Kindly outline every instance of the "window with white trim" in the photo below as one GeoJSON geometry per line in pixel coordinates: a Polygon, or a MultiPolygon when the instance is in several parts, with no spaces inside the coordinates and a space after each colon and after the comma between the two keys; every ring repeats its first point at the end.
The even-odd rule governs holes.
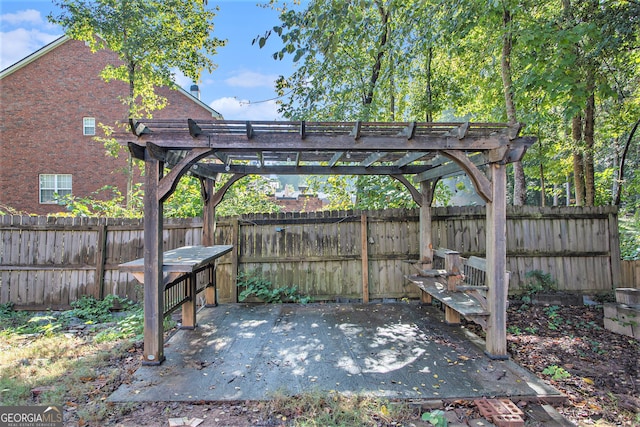
{"type": "Polygon", "coordinates": [[[39,179],[40,183],[40,187],[39,191],[41,204],[51,204],[56,203],[54,195],[63,196],[70,195],[72,191],[72,174],[40,174],[39,179]]]}
{"type": "Polygon", "coordinates": [[[83,135],[95,135],[96,133],[96,129],[95,118],[91,117],[84,117],[83,120],[83,135]]]}

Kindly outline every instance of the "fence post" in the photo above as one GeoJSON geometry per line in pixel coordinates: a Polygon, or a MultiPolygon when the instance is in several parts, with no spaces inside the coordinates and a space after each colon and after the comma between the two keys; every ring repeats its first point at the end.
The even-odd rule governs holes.
{"type": "MultiPolygon", "coordinates": [[[[619,233],[617,212],[613,212],[609,213],[608,218],[610,260],[612,284],[614,289],[621,286],[625,286],[627,285],[622,283],[621,260],[620,242],[619,233]]],[[[612,209],[616,209],[614,206],[612,209]]]]}
{"type": "Polygon", "coordinates": [[[231,284],[230,282],[231,290],[231,303],[238,303],[238,297],[237,278],[238,272],[239,244],[239,240],[240,226],[239,221],[236,217],[232,222],[232,241],[233,249],[231,252],[232,261],[231,259],[231,284]]]}
{"type": "Polygon", "coordinates": [[[107,227],[106,223],[99,225],[98,230],[98,250],[97,254],[96,279],[94,279],[98,281],[98,297],[101,301],[105,295],[104,285],[105,281],[105,268],[107,248],[107,227]]]}
{"type": "Polygon", "coordinates": [[[362,290],[363,298],[362,296],[363,303],[369,303],[369,286],[368,263],[368,228],[367,217],[366,213],[361,213],[361,247],[362,269],[362,290]]]}

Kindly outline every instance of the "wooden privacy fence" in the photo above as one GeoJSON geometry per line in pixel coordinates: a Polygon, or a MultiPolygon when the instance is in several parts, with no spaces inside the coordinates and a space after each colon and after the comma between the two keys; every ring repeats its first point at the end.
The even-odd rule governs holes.
{"type": "MultiPolygon", "coordinates": [[[[225,218],[218,221],[215,244],[234,244],[234,251],[219,260],[217,272],[219,302],[236,301],[235,279],[238,272],[256,272],[278,286],[297,286],[302,294],[311,295],[317,300],[355,299],[412,298],[418,297],[418,289],[403,278],[415,272],[410,262],[419,259],[419,212],[415,210],[389,210],[369,212],[336,212],[247,215],[237,218],[225,218]]],[[[39,307],[65,306],[83,294],[99,297],[108,294],[115,294],[137,300],[141,299],[142,288],[130,274],[118,270],[117,265],[143,256],[143,220],[0,216],[0,303],[12,302],[18,306],[39,307]]],[[[518,292],[527,281],[526,273],[535,269],[550,274],[561,290],[584,292],[603,292],[622,286],[634,286],[622,280],[616,207],[580,208],[509,207],[507,213],[507,268],[511,271],[510,292],[518,292]]],[[[464,257],[485,255],[485,216],[483,207],[433,208],[432,238],[434,246],[458,250],[464,257]]],[[[201,243],[202,220],[196,219],[165,220],[164,229],[164,250],[201,243]]]]}

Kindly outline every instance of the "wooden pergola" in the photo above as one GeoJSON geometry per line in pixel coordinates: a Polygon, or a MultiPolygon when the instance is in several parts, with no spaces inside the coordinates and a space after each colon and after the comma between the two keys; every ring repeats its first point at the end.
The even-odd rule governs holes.
{"type": "MultiPolygon", "coordinates": [[[[488,316],[486,327],[486,353],[493,358],[506,358],[506,313],[508,286],[506,266],[506,164],[520,160],[535,138],[519,135],[522,126],[497,123],[408,123],[237,121],[196,121],[190,120],[146,120],[133,124],[135,140],[127,142],[133,156],[145,161],[144,236],[144,359],[146,364],[160,364],[164,359],[163,347],[162,266],[163,202],[173,193],[181,177],[188,172],[201,180],[204,203],[203,246],[213,246],[215,225],[215,208],[231,185],[248,174],[271,175],[389,175],[405,185],[420,208],[420,262],[425,269],[432,268],[431,207],[436,183],[441,178],[463,173],[469,176],[477,192],[486,202],[486,269],[488,316]],[[214,183],[223,173],[232,175],[221,188],[214,192],[214,183]]],[[[214,301],[214,296],[210,290],[204,294],[208,304],[214,301]]]]}

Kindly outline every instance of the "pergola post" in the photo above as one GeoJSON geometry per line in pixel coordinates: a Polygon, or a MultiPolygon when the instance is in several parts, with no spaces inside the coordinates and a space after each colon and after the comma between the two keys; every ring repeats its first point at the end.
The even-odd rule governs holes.
{"type": "Polygon", "coordinates": [[[164,360],[163,343],[164,280],[162,275],[163,257],[163,204],[159,199],[158,185],[163,173],[164,164],[150,155],[149,150],[145,150],[145,163],[144,228],[144,337],[143,364],[150,365],[158,365],[164,360]]]}
{"type": "MultiPolygon", "coordinates": [[[[430,181],[420,181],[420,190],[422,197],[422,202],[420,206],[419,232],[420,238],[420,259],[419,261],[422,265],[421,269],[429,269],[433,268],[433,255],[432,232],[432,223],[431,206],[433,199],[433,194],[434,182],[430,181]]],[[[421,295],[421,301],[424,303],[431,303],[431,296],[422,290],[421,295]]]]}
{"type": "MultiPolygon", "coordinates": [[[[215,213],[215,204],[212,198],[214,191],[215,180],[208,178],[201,180],[203,200],[204,204],[203,209],[203,217],[202,244],[205,246],[213,246],[214,244],[216,226],[215,213]]],[[[205,306],[209,307],[217,305],[217,289],[215,286],[215,268],[211,273],[212,275],[211,280],[212,286],[207,286],[204,291],[205,297],[205,306]]]]}
{"type": "Polygon", "coordinates": [[[506,265],[506,164],[491,163],[489,171],[493,200],[486,203],[486,254],[487,266],[486,277],[489,289],[487,295],[488,309],[490,313],[487,323],[486,332],[486,346],[485,353],[492,359],[508,359],[506,340],[506,316],[508,289],[508,281],[506,265]]]}

